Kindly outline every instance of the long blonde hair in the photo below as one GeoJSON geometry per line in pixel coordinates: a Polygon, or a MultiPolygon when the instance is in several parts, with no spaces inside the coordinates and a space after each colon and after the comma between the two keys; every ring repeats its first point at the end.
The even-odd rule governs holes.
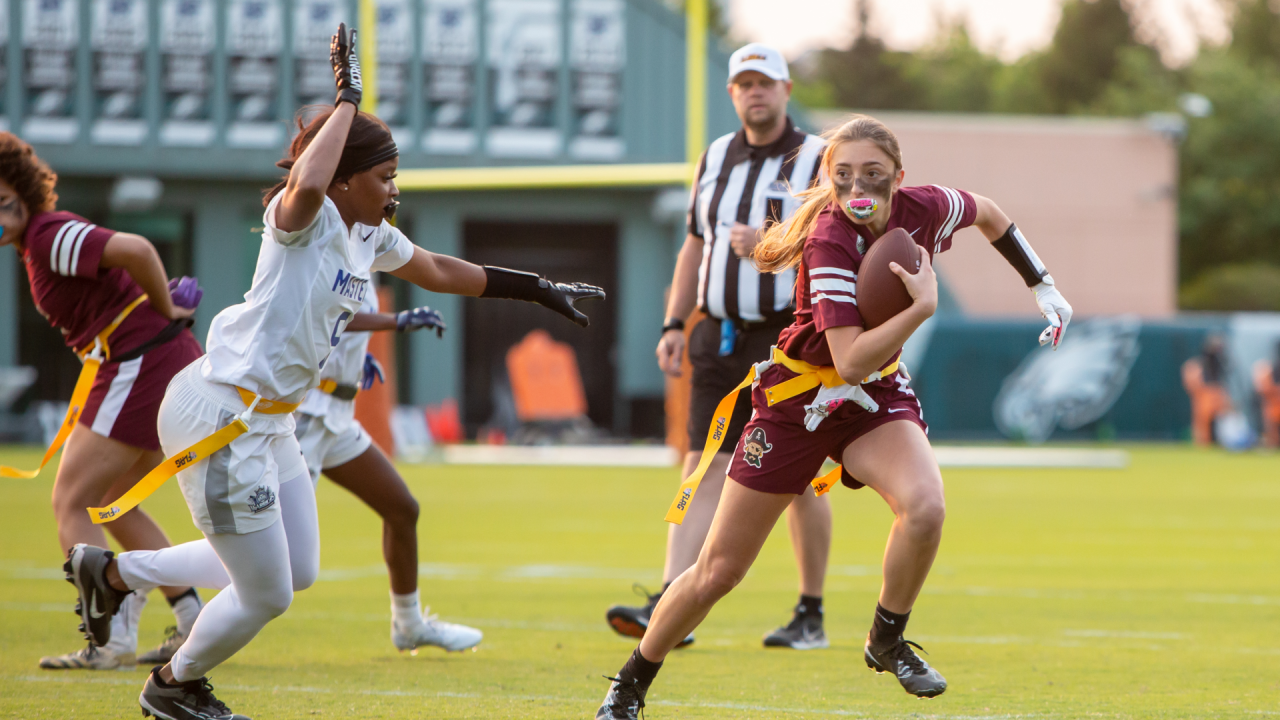
{"type": "Polygon", "coordinates": [[[865,115],[853,115],[848,121],[823,136],[827,144],[821,159],[821,166],[826,175],[825,182],[797,194],[803,200],[800,208],[786,221],[767,226],[764,238],[753,250],[752,259],[760,272],[777,272],[800,263],[805,241],[812,231],[820,213],[828,204],[837,200],[836,189],[831,181],[834,150],[843,143],[862,140],[870,141],[887,154],[895,164],[894,173],[902,169],[902,158],[898,140],[892,131],[880,121],[865,115]]]}

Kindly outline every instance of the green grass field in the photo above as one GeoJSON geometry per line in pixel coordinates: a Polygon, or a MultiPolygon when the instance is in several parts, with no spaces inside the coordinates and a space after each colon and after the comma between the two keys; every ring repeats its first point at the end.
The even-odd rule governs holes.
{"type": "MultiPolygon", "coordinates": [[[[894,717],[1188,718],[1280,716],[1280,456],[1226,454],[1180,448],[1140,447],[1127,470],[946,470],[949,513],[942,550],[908,629],[951,683],[946,695],[927,702],[908,697],[892,678],[865,669],[861,648],[879,586],[879,560],[891,514],[872,491],[834,490],[835,536],[826,600],[829,651],[764,651],[759,638],[787,618],[796,594],[795,571],[785,530],[778,528],[745,582],[712,612],[693,647],[672,655],[649,696],[649,718],[894,717]]],[[[291,609],[211,677],[222,699],[253,718],[591,718],[608,684],[600,675],[615,672],[634,646],[605,627],[606,606],[629,599],[632,580],[657,587],[666,530],[662,518],[677,480],[675,471],[418,466],[403,469],[421,505],[422,595],[442,617],[479,626],[487,635],[477,653],[400,655],[390,645],[388,599],[377,518],[343,491],[322,480],[319,496],[323,541],[321,582],[297,596],[291,609]]],[[[5,521],[0,528],[0,718],[135,718],[144,669],[90,673],[41,671],[37,657],[78,647],[73,590],[63,580],[48,496],[50,480],[6,481],[5,521]]],[[[177,541],[198,537],[173,482],[145,504],[177,541]]],[[[142,618],[142,646],[156,644],[173,617],[157,592],[142,618]]],[[[36,451],[0,451],[2,463],[35,466],[36,451]]]]}

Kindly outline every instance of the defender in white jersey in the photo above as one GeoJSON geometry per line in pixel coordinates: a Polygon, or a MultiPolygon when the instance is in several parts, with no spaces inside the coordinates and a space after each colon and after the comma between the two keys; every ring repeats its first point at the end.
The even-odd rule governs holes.
{"type": "Polygon", "coordinates": [[[418,588],[418,553],[416,528],[420,507],[397,470],[375,444],[355,416],[355,395],[383,378],[381,368],[368,350],[369,331],[386,330],[408,332],[426,328],[441,336],[446,326],[437,312],[425,306],[395,313],[379,313],[377,294],[371,291],[326,363],[319,387],[310,392],[294,415],[298,440],[314,486],[322,473],[373,509],[383,520],[383,555],[389,571],[392,615],[391,640],[401,652],[428,645],[459,652],[479,644],[484,634],[477,629],[443,621],[422,611],[418,588]]]}
{"type": "MultiPolygon", "coordinates": [[[[281,166],[290,171],[287,179],[268,192],[261,248],[253,283],[242,304],[223,310],[212,323],[207,342],[208,355],[187,367],[170,383],[159,413],[159,433],[195,522],[207,539],[157,551],[125,552],[116,560],[108,550],[81,544],[71,548],[67,566],[85,607],[112,608],[125,592],[159,586],[187,585],[224,589],[203,609],[184,644],[167,664],[152,671],[139,698],[144,714],[172,720],[242,720],[214,696],[205,674],[244,647],[271,620],[287,610],[294,592],[312,585],[318,572],[319,550],[314,490],[294,432],[293,413],[307,392],[319,386],[325,364],[369,292],[371,271],[386,271],[431,291],[482,297],[520,299],[543,304],[585,327],[589,320],[572,306],[577,299],[605,296],[601,289],[579,284],[556,284],[528,273],[480,266],[422,250],[387,222],[398,204],[394,179],[399,155],[388,127],[374,116],[357,112],[362,89],[353,36],[341,25],[330,46],[338,93],[335,108],[321,111],[300,127],[281,166]],[[248,429],[206,457],[184,449],[208,441],[239,420],[248,429]]],[[[95,635],[109,642],[109,629],[97,627],[95,635]]]]}

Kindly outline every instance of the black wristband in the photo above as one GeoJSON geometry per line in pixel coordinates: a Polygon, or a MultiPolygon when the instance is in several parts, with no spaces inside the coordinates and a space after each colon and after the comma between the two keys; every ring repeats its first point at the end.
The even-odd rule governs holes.
{"type": "Polygon", "coordinates": [[[486,286],[480,297],[485,298],[514,299],[532,302],[538,302],[546,298],[549,282],[536,274],[485,265],[483,268],[486,275],[486,286]]]}
{"type": "Polygon", "coordinates": [[[1016,225],[1012,223],[1001,237],[992,242],[992,246],[1017,270],[1028,287],[1033,287],[1041,282],[1049,273],[1016,225]]]}
{"type": "Polygon", "coordinates": [[[685,321],[675,318],[667,318],[662,328],[662,334],[672,330],[683,331],[685,328],[685,321]]]}

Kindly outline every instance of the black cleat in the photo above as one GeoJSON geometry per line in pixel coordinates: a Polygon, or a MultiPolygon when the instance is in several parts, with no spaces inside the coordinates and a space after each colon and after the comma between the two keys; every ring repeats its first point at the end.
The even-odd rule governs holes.
{"type": "Polygon", "coordinates": [[[796,612],[788,625],[779,628],[763,638],[763,646],[768,647],[779,647],[803,650],[826,648],[830,646],[823,628],[823,619],[821,615],[814,615],[802,614],[801,606],[797,606],[796,612]]]}
{"type": "MultiPolygon", "coordinates": [[[[614,630],[623,636],[635,638],[643,638],[653,611],[662,596],[662,592],[655,594],[650,594],[647,589],[637,583],[633,585],[633,592],[646,598],[646,603],[641,606],[630,606],[616,605],[609,608],[606,614],[607,621],[614,630]]],[[[677,648],[686,647],[694,642],[694,636],[691,632],[687,637],[678,644],[677,648]]]]}
{"type": "Polygon", "coordinates": [[[139,697],[143,717],[154,717],[164,720],[251,720],[245,716],[232,713],[228,707],[212,694],[213,687],[205,676],[189,682],[160,685],[159,666],[152,670],[139,697]]]}
{"type": "Polygon", "coordinates": [[[66,579],[76,587],[79,595],[75,611],[82,619],[79,629],[90,643],[102,647],[109,643],[111,632],[111,619],[118,611],[123,600],[130,593],[117,591],[108,584],[105,574],[106,568],[113,555],[111,551],[84,544],[77,544],[68,553],[68,559],[63,568],[67,574],[66,579]]]}
{"type": "Polygon", "coordinates": [[[644,700],[648,687],[640,685],[638,681],[630,679],[624,680],[619,677],[604,676],[613,682],[594,720],[639,720],[641,711],[645,706],[644,700]]]}
{"type": "Polygon", "coordinates": [[[911,648],[924,649],[916,643],[899,638],[895,643],[876,648],[868,641],[865,647],[864,655],[867,666],[879,673],[889,672],[895,675],[906,692],[921,698],[933,698],[945,692],[947,685],[946,680],[917,655],[911,648]]]}

